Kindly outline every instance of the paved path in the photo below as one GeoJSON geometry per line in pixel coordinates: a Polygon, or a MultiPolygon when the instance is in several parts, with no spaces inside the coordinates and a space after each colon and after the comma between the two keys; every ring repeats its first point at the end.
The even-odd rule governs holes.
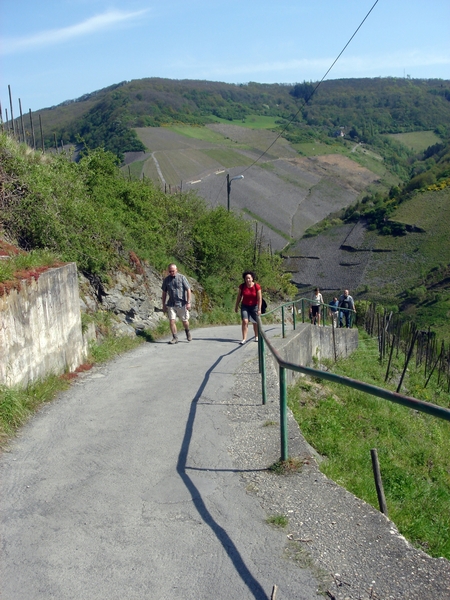
{"type": "MultiPolygon", "coordinates": [[[[146,344],[120,358],[81,377],[55,402],[42,409],[0,458],[2,541],[0,560],[0,596],[2,600],[262,600],[270,597],[274,583],[278,586],[276,600],[318,600],[317,590],[334,600],[447,600],[450,596],[450,561],[429,557],[406,542],[389,519],[324,476],[291,414],[288,418],[290,455],[302,461],[302,470],[282,478],[266,470],[280,456],[278,389],[276,373],[267,361],[268,403],[262,407],[256,343],[239,346],[240,327],[195,329],[193,342],[146,344]],[[274,529],[265,522],[268,515],[287,515],[289,522],[285,530],[274,529]]],[[[270,336],[280,336],[279,326],[266,327],[270,336]]]]}
{"type": "Polygon", "coordinates": [[[227,450],[230,430],[225,408],[232,392],[235,371],[241,362],[256,355],[257,345],[251,341],[244,347],[239,346],[240,327],[221,327],[195,330],[194,340],[188,344],[181,335],[177,347],[162,343],[146,344],[105,366],[95,368],[80,379],[55,402],[43,408],[21,432],[1,458],[2,506],[1,600],[79,600],[268,599],[275,583],[278,587],[278,598],[315,599],[318,582],[311,572],[282,557],[287,534],[266,524],[266,514],[254,497],[248,494],[227,450]]]}

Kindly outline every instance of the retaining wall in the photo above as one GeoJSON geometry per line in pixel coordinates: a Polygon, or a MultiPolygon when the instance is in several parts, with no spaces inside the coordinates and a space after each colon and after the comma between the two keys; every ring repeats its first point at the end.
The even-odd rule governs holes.
{"type": "Polygon", "coordinates": [[[68,371],[73,371],[84,361],[86,354],[86,345],[82,336],[80,304],[76,263],[71,263],[60,267],[51,269],[41,274],[37,280],[32,279],[23,281],[19,291],[15,290],[0,297],[0,385],[13,386],[25,386],[30,382],[43,378],[53,373],[58,375],[68,371]]]}
{"type": "MultiPolygon", "coordinates": [[[[356,328],[352,329],[340,328],[334,329],[330,326],[321,327],[312,325],[308,323],[301,323],[296,325],[296,330],[287,331],[285,338],[274,338],[271,342],[285,360],[298,365],[313,367],[315,358],[319,361],[326,359],[344,358],[350,355],[358,346],[358,332],[356,328]]],[[[292,383],[301,374],[287,369],[286,374],[288,384],[292,383]]],[[[268,355],[272,356],[271,352],[267,351],[268,355]]],[[[278,368],[275,361],[277,372],[278,368]]]]}

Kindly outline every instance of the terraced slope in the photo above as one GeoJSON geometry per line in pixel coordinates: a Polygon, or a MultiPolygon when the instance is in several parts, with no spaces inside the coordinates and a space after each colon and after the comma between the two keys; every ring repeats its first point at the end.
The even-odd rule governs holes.
{"type": "Polygon", "coordinates": [[[302,239],[290,249],[286,264],[293,275],[293,280],[301,289],[319,286],[324,292],[348,288],[354,292],[367,290],[372,298],[387,301],[395,301],[404,290],[422,285],[431,269],[450,263],[450,245],[448,241],[448,229],[450,221],[450,189],[438,191],[419,192],[409,201],[401,205],[391,219],[405,224],[408,230],[405,236],[378,235],[376,231],[368,231],[363,222],[335,227],[315,237],[302,239]]]}
{"type": "Polygon", "coordinates": [[[284,248],[288,242],[300,238],[306,230],[330,214],[353,203],[361,192],[375,182],[379,181],[380,177],[342,154],[330,154],[322,156],[301,157],[286,140],[271,131],[260,129],[256,130],[231,124],[215,123],[206,127],[142,128],[136,130],[140,139],[147,147],[148,153],[134,156],[140,162],[140,172],[158,183],[166,189],[194,189],[213,206],[227,205],[226,173],[232,176],[243,174],[245,179],[232,182],[230,200],[232,210],[241,210],[248,218],[258,221],[263,228],[266,240],[275,251],[284,248]]]}

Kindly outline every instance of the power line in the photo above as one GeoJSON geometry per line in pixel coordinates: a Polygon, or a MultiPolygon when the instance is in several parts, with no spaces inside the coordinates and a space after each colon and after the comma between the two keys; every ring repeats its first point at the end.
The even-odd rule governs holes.
{"type": "Polygon", "coordinates": [[[342,55],[352,41],[379,1],[380,0],[376,0],[366,15],[333,62],[321,79],[316,85],[309,96],[305,99],[293,117],[288,122],[284,128],[276,137],[273,141],[257,159],[240,173],[244,173],[256,164],[270,149],[285,132],[297,117],[298,115],[309,102],[325,79],[342,55]]]}

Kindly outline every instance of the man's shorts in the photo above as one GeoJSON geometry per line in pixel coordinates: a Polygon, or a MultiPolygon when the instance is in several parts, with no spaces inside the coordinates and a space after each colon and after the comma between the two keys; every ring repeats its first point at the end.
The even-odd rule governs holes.
{"type": "Polygon", "coordinates": [[[243,320],[247,320],[253,323],[257,323],[257,313],[258,307],[257,305],[253,306],[241,304],[241,317],[243,320]]]}
{"type": "Polygon", "coordinates": [[[177,316],[183,321],[188,321],[189,319],[189,312],[186,308],[186,306],[178,307],[169,307],[168,305],[167,309],[167,313],[169,320],[175,320],[177,316]]]}

